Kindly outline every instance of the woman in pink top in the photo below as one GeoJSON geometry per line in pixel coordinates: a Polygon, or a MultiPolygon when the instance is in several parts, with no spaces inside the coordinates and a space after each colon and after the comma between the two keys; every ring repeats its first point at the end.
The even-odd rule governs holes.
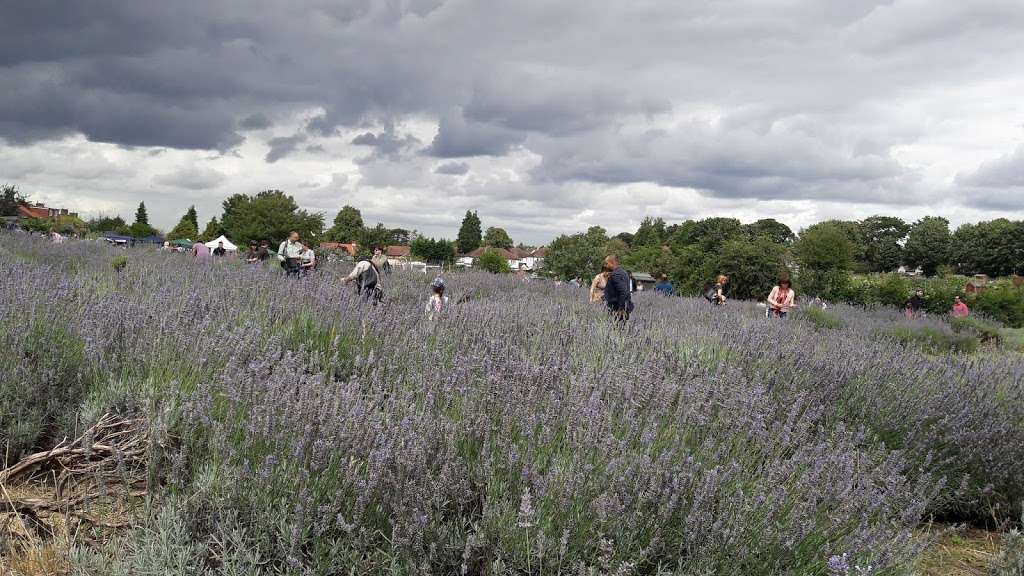
{"type": "Polygon", "coordinates": [[[771,316],[781,318],[785,318],[788,312],[794,306],[794,295],[789,278],[785,276],[781,276],[778,280],[777,284],[770,292],[767,303],[771,316]]]}
{"type": "Polygon", "coordinates": [[[970,312],[968,306],[961,300],[960,296],[955,296],[955,302],[953,306],[951,311],[951,315],[956,318],[960,318],[967,317],[970,312]]]}

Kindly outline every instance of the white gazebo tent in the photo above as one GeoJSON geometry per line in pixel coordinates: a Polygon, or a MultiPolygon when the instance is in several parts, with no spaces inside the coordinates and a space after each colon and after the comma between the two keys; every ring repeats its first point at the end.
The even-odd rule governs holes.
{"type": "Polygon", "coordinates": [[[225,250],[230,251],[237,251],[238,247],[223,235],[222,235],[217,238],[209,242],[205,243],[205,246],[212,250],[218,247],[218,244],[222,242],[225,250]]]}

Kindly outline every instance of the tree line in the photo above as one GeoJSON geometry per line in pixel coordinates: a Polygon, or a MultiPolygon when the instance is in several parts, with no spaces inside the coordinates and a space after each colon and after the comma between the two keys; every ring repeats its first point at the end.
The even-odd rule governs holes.
{"type": "Polygon", "coordinates": [[[928,216],[910,224],[893,216],[873,216],[860,221],[830,220],[811,225],[797,234],[784,224],[773,219],[762,219],[746,225],[733,218],[716,217],[667,225],[663,218],[645,218],[635,232],[609,236],[605,229],[595,226],[582,233],[559,236],[549,245],[545,262],[547,272],[563,279],[579,276],[589,278],[599,272],[603,255],[617,253],[625,266],[633,270],[668,275],[680,293],[697,294],[718,274],[729,275],[734,296],[742,298],[764,297],[781,273],[796,279],[802,292],[833,298],[843,293],[854,273],[894,272],[901,266],[920,270],[927,276],[950,272],[999,276],[1021,273],[1024,266],[1024,222],[1001,219],[962,225],[952,232],[945,218],[928,216]]]}

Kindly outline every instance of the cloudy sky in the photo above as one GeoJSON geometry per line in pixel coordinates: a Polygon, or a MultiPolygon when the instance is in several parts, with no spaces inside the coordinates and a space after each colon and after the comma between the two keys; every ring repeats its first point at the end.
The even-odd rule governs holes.
{"type": "Polygon", "coordinates": [[[140,200],[147,202],[153,224],[169,229],[192,203],[206,222],[229,194],[281,188],[330,221],[342,204],[359,206],[367,220],[453,238],[465,209],[477,209],[486,225],[505,226],[516,240],[536,243],[598,223],[614,232],[633,229],[646,214],[672,221],[716,215],[777,218],[796,228],[830,217],[857,218],[881,212],[913,219],[926,214],[945,215],[955,223],[1005,216],[1024,219],[1024,4],[1018,0],[903,0],[840,2],[829,0],[315,0],[123,1],[0,0],[0,182],[13,182],[34,199],[84,213],[131,215],[140,200]]]}

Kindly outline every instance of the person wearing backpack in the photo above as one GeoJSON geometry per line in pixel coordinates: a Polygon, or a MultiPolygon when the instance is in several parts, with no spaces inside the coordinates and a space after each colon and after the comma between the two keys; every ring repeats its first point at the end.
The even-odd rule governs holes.
{"type": "Polygon", "coordinates": [[[704,295],[705,299],[709,301],[712,305],[724,305],[726,301],[726,297],[724,294],[724,289],[728,282],[729,281],[727,276],[719,274],[714,285],[708,288],[704,295]]]}
{"type": "Polygon", "coordinates": [[[608,255],[604,261],[605,267],[611,271],[608,277],[604,293],[604,299],[609,310],[618,321],[625,322],[629,317],[634,308],[631,297],[632,290],[630,273],[620,266],[616,255],[608,255]]]}

